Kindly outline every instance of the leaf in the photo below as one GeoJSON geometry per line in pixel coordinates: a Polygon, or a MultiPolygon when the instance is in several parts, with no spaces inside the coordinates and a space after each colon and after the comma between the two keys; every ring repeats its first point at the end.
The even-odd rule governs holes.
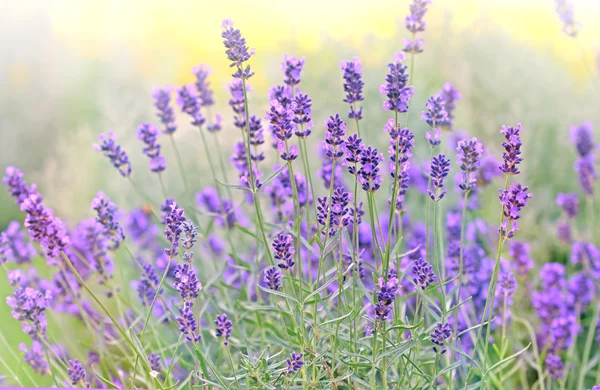
{"type": "Polygon", "coordinates": [[[262,286],[258,285],[258,286],[261,290],[270,294],[277,295],[282,297],[288,300],[290,300],[300,305],[300,303],[298,300],[291,296],[282,292],[266,288],[262,286]]]}
{"type": "MultiPolygon", "coordinates": [[[[193,348],[199,361],[202,372],[205,378],[198,378],[206,382],[209,377],[207,366],[208,365],[216,377],[219,383],[223,388],[227,387],[220,375],[212,366],[209,361],[205,359],[203,355],[197,348],[193,348]]],[[[218,386],[219,385],[210,383],[214,386],[218,386]]]]}
{"type": "Polygon", "coordinates": [[[143,359],[143,360],[147,369],[148,367],[149,369],[150,365],[148,359],[145,353],[145,350],[142,345],[141,342],[138,337],[135,333],[132,328],[128,328],[128,331],[131,339],[137,351],[138,356],[143,359]]]}
{"type": "Polygon", "coordinates": [[[262,182],[262,185],[263,187],[270,183],[273,179],[275,179],[283,170],[287,168],[287,165],[284,165],[280,168],[266,179],[262,182]]]}
{"type": "Polygon", "coordinates": [[[512,355],[509,356],[501,360],[492,366],[484,373],[484,377],[490,372],[494,370],[497,367],[517,357],[523,353],[531,346],[531,341],[526,347],[512,355]]]}
{"type": "Polygon", "coordinates": [[[215,176],[214,178],[217,182],[219,184],[227,188],[229,188],[246,191],[248,192],[252,192],[250,189],[244,186],[232,184],[225,183],[221,181],[215,176]]]}
{"type": "Polygon", "coordinates": [[[393,347],[385,352],[380,353],[375,360],[377,361],[390,356],[394,357],[387,363],[390,364],[407,352],[415,346],[420,343],[421,340],[417,338],[412,338],[408,340],[393,347]]]}
{"type": "Polygon", "coordinates": [[[351,311],[344,315],[321,323],[316,327],[319,328],[326,325],[331,323],[335,323],[340,321],[350,316],[354,313],[354,312],[353,308],[351,311]]]}
{"type": "Polygon", "coordinates": [[[112,388],[119,389],[120,387],[109,380],[103,377],[92,367],[92,370],[94,374],[99,380],[112,388]]]}
{"type": "Polygon", "coordinates": [[[439,376],[443,376],[446,372],[450,372],[459,367],[464,363],[460,361],[460,360],[446,367],[437,374],[439,378],[439,376]]]}
{"type": "MultiPolygon", "coordinates": [[[[416,252],[420,249],[420,245],[417,245],[416,247],[410,250],[399,255],[398,254],[398,258],[403,258],[408,256],[416,252]]],[[[403,241],[399,239],[391,253],[392,256],[395,255],[395,254],[400,247],[399,243],[400,243],[403,241]]]]}

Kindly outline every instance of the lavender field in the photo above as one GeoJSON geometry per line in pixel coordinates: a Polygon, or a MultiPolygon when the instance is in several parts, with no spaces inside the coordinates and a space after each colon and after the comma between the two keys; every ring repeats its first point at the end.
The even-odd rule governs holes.
{"type": "MultiPolygon", "coordinates": [[[[38,47],[50,47],[50,59],[62,54],[72,69],[60,69],[65,80],[40,79],[0,99],[2,185],[0,225],[0,294],[0,386],[74,388],[209,389],[600,389],[600,210],[598,176],[600,157],[600,50],[597,61],[590,56],[586,27],[570,0],[548,1],[540,11],[552,14],[551,38],[570,48],[567,62],[549,48],[541,50],[490,26],[456,33],[450,6],[427,0],[410,0],[386,17],[401,26],[391,37],[368,33],[359,45],[331,38],[312,51],[281,38],[286,51],[264,50],[245,33],[246,19],[202,19],[218,33],[202,36],[200,46],[219,43],[219,50],[185,67],[183,76],[162,56],[148,80],[144,71],[127,67],[127,56],[99,56],[94,60],[71,62],[71,49],[39,37],[38,47]]],[[[11,86],[26,79],[25,72],[2,66],[11,86]]],[[[57,69],[40,49],[40,58],[28,59],[30,66],[57,69]]],[[[0,49],[21,60],[20,49],[0,49]]],[[[538,25],[531,14],[533,28],[547,32],[546,25],[538,25]]]]}

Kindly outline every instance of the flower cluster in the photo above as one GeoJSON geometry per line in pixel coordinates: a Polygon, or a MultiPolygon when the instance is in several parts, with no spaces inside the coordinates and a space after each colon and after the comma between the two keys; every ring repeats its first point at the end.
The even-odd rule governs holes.
{"type": "Polygon", "coordinates": [[[381,278],[379,279],[378,284],[379,289],[376,294],[377,302],[374,308],[374,312],[375,320],[382,322],[389,318],[392,313],[392,307],[396,297],[402,293],[402,287],[399,283],[399,281],[396,276],[390,275],[396,271],[391,269],[386,282],[381,278]]]}
{"type": "Polygon", "coordinates": [[[202,126],[206,120],[201,112],[201,107],[197,91],[195,89],[193,84],[189,85],[184,85],[176,89],[176,102],[180,107],[183,113],[187,114],[191,119],[190,123],[194,126],[202,126]]]}
{"type": "Polygon", "coordinates": [[[102,152],[110,161],[113,166],[118,169],[119,173],[124,177],[130,176],[132,170],[128,155],[122,148],[121,146],[116,143],[116,135],[111,131],[106,134],[100,134],[99,138],[101,142],[100,144],[93,144],[94,148],[98,151],[102,152]]]}
{"type": "MultiPolygon", "coordinates": [[[[331,237],[335,235],[337,231],[345,227],[350,223],[351,219],[348,206],[350,201],[350,194],[342,187],[337,187],[332,194],[331,200],[327,197],[318,198],[317,213],[317,217],[318,223],[326,229],[329,229],[328,236],[331,237]]],[[[323,234],[326,234],[326,230],[323,230],[323,234]]]]}
{"type": "Polygon", "coordinates": [[[449,172],[450,164],[450,160],[443,154],[439,154],[438,156],[434,156],[431,165],[431,169],[430,173],[433,190],[428,189],[427,191],[431,199],[435,202],[437,202],[443,198],[447,192],[447,189],[444,188],[444,180],[447,176],[449,172]]]}
{"type": "Polygon", "coordinates": [[[433,348],[436,353],[444,354],[446,352],[445,343],[447,339],[451,336],[452,332],[451,328],[449,323],[437,323],[436,327],[431,335],[431,342],[436,345],[433,348]]]}
{"type": "Polygon", "coordinates": [[[411,13],[405,18],[404,23],[406,28],[412,35],[412,39],[405,39],[404,42],[405,46],[403,50],[406,52],[414,54],[419,53],[423,51],[423,38],[414,38],[417,33],[425,31],[426,27],[426,23],[423,18],[427,11],[427,5],[430,4],[430,0],[413,0],[409,8],[411,13]]]}
{"type": "Polygon", "coordinates": [[[286,270],[290,269],[295,265],[294,257],[295,251],[293,243],[293,239],[291,235],[283,233],[279,233],[275,239],[272,244],[274,254],[274,258],[280,262],[276,265],[280,268],[286,270]]]}
{"type": "Polygon", "coordinates": [[[166,166],[165,158],[160,153],[161,146],[157,143],[158,129],[155,125],[147,123],[142,123],[138,128],[136,137],[144,143],[143,153],[150,158],[150,168],[152,172],[160,173],[165,170],[166,166]]]}
{"type": "Polygon", "coordinates": [[[472,139],[459,141],[457,149],[457,161],[463,174],[462,180],[459,184],[460,189],[465,192],[471,191],[477,184],[476,173],[480,165],[483,152],[483,144],[474,137],[472,139]]]}
{"type": "Polygon", "coordinates": [[[228,345],[231,334],[232,328],[232,321],[228,320],[227,314],[217,315],[217,316],[214,322],[216,326],[216,337],[225,337],[224,345],[228,345]]]}
{"type": "Polygon", "coordinates": [[[582,125],[572,126],[570,130],[570,134],[571,142],[575,145],[579,158],[575,161],[574,168],[578,175],[581,187],[585,194],[589,196],[594,196],[594,183],[598,178],[595,165],[595,156],[594,152],[597,146],[593,141],[592,130],[592,125],[590,122],[586,122],[582,125]]]}
{"type": "Polygon", "coordinates": [[[250,69],[250,64],[243,68],[244,63],[247,62],[254,53],[254,50],[249,50],[246,44],[246,40],[242,37],[239,29],[234,29],[232,20],[226,19],[222,22],[222,33],[221,35],[224,40],[223,42],[226,49],[226,53],[229,61],[231,61],[230,67],[236,67],[237,71],[232,76],[238,79],[248,79],[255,74],[250,69]]]}
{"type": "Polygon", "coordinates": [[[356,103],[364,100],[363,91],[364,83],[362,79],[362,66],[359,58],[355,57],[352,61],[342,61],[340,66],[343,72],[343,80],[344,78],[343,89],[346,94],[343,100],[346,103],[350,104],[350,110],[348,114],[349,119],[362,120],[362,107],[356,108],[356,103]]]}
{"type": "Polygon", "coordinates": [[[380,87],[380,94],[385,95],[387,99],[383,104],[383,109],[398,112],[406,112],[408,109],[408,103],[413,94],[413,86],[407,86],[409,78],[407,71],[407,66],[402,64],[403,59],[405,58],[402,52],[396,54],[392,62],[388,64],[389,72],[385,79],[385,84],[380,87]]]}
{"type": "Polygon", "coordinates": [[[499,199],[503,209],[504,221],[503,221],[499,230],[502,238],[512,238],[518,228],[517,221],[520,217],[520,210],[526,206],[528,199],[532,197],[532,193],[527,193],[528,187],[525,187],[518,183],[513,183],[508,190],[499,190],[499,199]]]}
{"type": "Polygon", "coordinates": [[[278,291],[281,285],[281,279],[284,278],[280,268],[274,266],[264,269],[264,282],[268,288],[273,290],[278,291]]]}
{"type": "Polygon", "coordinates": [[[163,126],[163,132],[170,135],[174,133],[177,128],[175,120],[175,114],[173,109],[171,105],[171,100],[172,88],[169,86],[154,90],[153,95],[154,101],[154,105],[156,109],[156,114],[160,121],[163,126]]]}
{"type": "Polygon", "coordinates": [[[505,149],[503,153],[503,162],[498,168],[507,175],[516,175],[520,173],[518,166],[523,160],[520,156],[522,143],[520,134],[523,130],[520,123],[515,127],[502,126],[501,133],[504,135],[505,139],[502,143],[503,148],[505,149]]]}
{"type": "Polygon", "coordinates": [[[99,192],[93,200],[91,206],[92,210],[97,212],[96,219],[97,223],[102,227],[104,236],[112,241],[109,246],[109,249],[117,249],[125,238],[124,230],[118,221],[117,212],[117,207],[103,192],[99,192]]]}
{"type": "Polygon", "coordinates": [[[299,59],[293,56],[289,56],[285,55],[283,59],[282,65],[282,69],[284,72],[284,83],[290,87],[294,87],[300,83],[300,73],[302,72],[305,62],[305,58],[303,57],[299,59]]]}

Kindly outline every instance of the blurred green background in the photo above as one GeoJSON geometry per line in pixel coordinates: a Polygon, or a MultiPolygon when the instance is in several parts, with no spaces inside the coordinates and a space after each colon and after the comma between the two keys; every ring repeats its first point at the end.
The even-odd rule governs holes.
{"type": "MultiPolygon", "coordinates": [[[[217,111],[224,115],[226,125],[222,135],[227,156],[239,134],[232,126],[226,85],[231,77],[220,36],[221,19],[232,18],[256,53],[250,62],[256,74],[251,80],[250,110],[261,115],[266,110],[268,86],[282,81],[279,64],[284,53],[307,57],[301,88],[312,97],[317,135],[322,133],[322,120],[336,112],[345,113],[339,62],[359,55],[363,63],[365,84],[365,140],[384,148],[382,129],[386,120],[378,90],[387,71],[386,65],[407,35],[402,23],[410,1],[303,1],[158,1],[5,1],[0,14],[0,166],[16,165],[23,170],[28,181],[37,183],[49,206],[72,226],[79,218],[91,216],[89,204],[96,192],[104,189],[119,206],[128,209],[139,203],[132,189],[91,146],[101,132],[113,129],[132,158],[135,178],[150,194],[159,192],[158,182],[149,172],[134,132],[141,121],[154,121],[151,88],[168,84],[178,85],[192,81],[191,67],[204,62],[214,71],[210,78],[217,101],[217,111]]],[[[564,35],[552,0],[434,0],[426,16],[425,52],[417,56],[413,81],[417,89],[407,124],[417,134],[423,134],[426,126],[417,119],[427,97],[448,81],[457,86],[463,97],[456,111],[456,127],[481,138],[494,155],[499,156],[501,124],[523,123],[525,148],[524,181],[530,185],[535,196],[522,227],[522,238],[531,241],[541,263],[552,249],[553,224],[559,213],[553,202],[557,191],[578,191],[577,179],[572,168],[576,153],[568,142],[568,126],[588,120],[600,127],[600,56],[600,1],[575,1],[575,15],[584,27],[576,40],[564,35]]],[[[209,183],[197,133],[184,124],[188,121],[180,116],[176,136],[196,187],[209,183]]],[[[4,303],[0,304],[0,329],[14,347],[26,339],[4,303]]],[[[24,218],[4,189],[0,193],[0,230],[12,220],[24,218]]],[[[180,176],[173,170],[166,177],[168,187],[180,186],[180,176]]],[[[0,283],[1,301],[11,292],[7,283],[0,283]]],[[[164,147],[167,161],[175,166],[171,148],[164,147]]],[[[6,361],[18,364],[2,354],[6,361]]]]}

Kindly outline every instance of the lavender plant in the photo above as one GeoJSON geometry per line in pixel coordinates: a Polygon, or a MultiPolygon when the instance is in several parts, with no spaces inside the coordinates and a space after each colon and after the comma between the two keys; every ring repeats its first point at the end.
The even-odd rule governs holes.
{"type": "MultiPolygon", "coordinates": [[[[117,142],[115,133],[101,134],[96,148],[135,190],[140,207],[125,211],[102,191],[91,201],[93,215],[77,224],[65,223],[48,208],[36,186],[28,183],[19,168],[7,167],[3,182],[25,217],[23,225],[14,221],[0,236],[0,262],[14,291],[6,302],[28,341],[17,348],[0,335],[7,352],[24,360],[26,374],[58,387],[186,389],[190,388],[287,389],[530,388],[549,389],[589,388],[600,383],[599,334],[600,251],[593,218],[597,179],[593,128],[589,121],[570,130],[577,157],[574,167],[583,193],[556,193],[556,204],[544,205],[561,215],[557,223],[556,258],[539,259],[533,232],[519,232],[519,220],[528,220],[533,196],[529,190],[523,126],[502,126],[499,135],[483,142],[453,128],[460,119],[461,93],[449,82],[425,101],[415,101],[422,86],[412,84],[414,54],[422,53],[428,0],[414,0],[404,23],[411,35],[381,78],[382,112],[388,117],[379,138],[372,135],[378,125],[363,117],[363,107],[379,105],[369,101],[359,57],[341,63],[343,83],[337,92],[349,111],[346,116],[328,111],[323,127],[313,124],[313,106],[331,110],[319,95],[303,93],[303,80],[310,79],[305,57],[283,56],[281,83],[270,88],[265,116],[250,112],[250,60],[255,53],[230,20],[223,21],[221,37],[233,72],[228,88],[232,118],[211,111],[216,105],[207,65],[194,67],[192,84],[157,89],[148,100],[155,107],[158,123],[140,123],[136,135],[161,187],[143,186],[133,177],[144,170],[117,142]],[[198,155],[208,162],[211,178],[189,169],[178,150],[173,133],[188,131],[191,126],[200,134],[198,155]],[[180,172],[168,170],[160,139],[170,137],[180,172]],[[498,219],[488,219],[482,209],[498,183],[498,219]],[[225,133],[235,128],[239,134],[228,163],[223,148],[225,133]],[[78,324],[84,333],[65,336],[57,330],[66,322],[78,324]],[[420,122],[406,114],[414,104],[424,106],[420,122]],[[323,159],[316,181],[311,150],[323,159]],[[163,181],[172,175],[181,175],[183,189],[163,181]],[[196,189],[188,177],[201,177],[202,185],[196,189]],[[411,66],[404,65],[405,52],[411,55],[411,66]],[[237,182],[229,182],[231,171],[237,172],[237,182]],[[592,217],[584,222],[581,207],[592,217]],[[497,162],[492,151],[503,149],[497,162]]],[[[576,25],[569,7],[558,5],[567,33],[576,35],[576,25]]]]}

